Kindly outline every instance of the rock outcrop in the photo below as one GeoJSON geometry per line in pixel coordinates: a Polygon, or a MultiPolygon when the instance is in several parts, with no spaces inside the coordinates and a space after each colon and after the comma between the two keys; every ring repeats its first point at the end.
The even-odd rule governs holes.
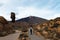
{"type": "Polygon", "coordinates": [[[9,23],[4,17],[0,16],[0,36],[5,36],[6,35],[14,32],[13,25],[9,24],[9,23]]]}
{"type": "Polygon", "coordinates": [[[13,24],[15,21],[15,13],[13,12],[11,12],[11,17],[13,24]]]}
{"type": "Polygon", "coordinates": [[[9,23],[8,22],[4,17],[0,16],[0,23],[5,24],[9,23]]]}
{"type": "Polygon", "coordinates": [[[42,24],[40,24],[36,25],[36,28],[35,28],[37,31],[38,32],[46,38],[56,40],[60,40],[60,17],[58,17],[58,18],[50,20],[49,21],[42,24]]]}

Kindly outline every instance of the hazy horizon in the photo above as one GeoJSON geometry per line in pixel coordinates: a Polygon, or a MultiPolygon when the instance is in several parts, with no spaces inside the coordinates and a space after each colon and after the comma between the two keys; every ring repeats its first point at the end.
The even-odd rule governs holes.
{"type": "Polygon", "coordinates": [[[6,18],[4,19],[11,20],[10,18],[10,14],[11,12],[15,12],[16,14],[16,20],[19,19],[26,17],[31,16],[41,17],[49,20],[49,19],[53,19],[57,17],[60,17],[60,0],[0,0],[0,16],[2,16],[6,18]]]}

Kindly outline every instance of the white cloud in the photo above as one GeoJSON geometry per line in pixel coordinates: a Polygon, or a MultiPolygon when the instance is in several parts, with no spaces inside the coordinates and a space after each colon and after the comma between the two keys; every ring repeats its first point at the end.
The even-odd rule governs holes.
{"type": "MultiPolygon", "coordinates": [[[[16,16],[16,19],[19,19],[24,17],[27,17],[27,16],[38,16],[38,17],[46,18],[46,19],[52,19],[52,18],[55,18],[57,17],[60,16],[60,14],[59,13],[57,13],[57,11],[54,11],[54,10],[50,10],[50,8],[52,8],[52,6],[54,6],[55,3],[53,3],[54,0],[50,0],[49,2],[48,1],[46,6],[42,6],[42,8],[40,9],[40,6],[38,10],[38,7],[35,7],[34,5],[38,6],[37,5],[40,5],[40,3],[39,0],[36,2],[35,0],[0,0],[0,4],[4,4],[2,7],[0,7],[0,16],[4,16],[7,20],[12,20],[10,19],[10,12],[13,11],[17,14],[16,16]],[[30,4],[30,6],[26,6],[30,4]],[[30,1],[32,1],[30,2],[30,1]],[[31,2],[33,2],[31,3],[31,2]],[[32,4],[33,3],[33,4],[32,4]],[[36,4],[37,3],[37,4],[36,4]],[[18,14],[17,13],[18,13],[18,14]]],[[[42,2],[41,2],[42,3],[42,2]]],[[[42,5],[43,5],[43,4],[42,5]]]]}
{"type": "Polygon", "coordinates": [[[12,11],[7,11],[7,10],[6,6],[2,6],[4,7],[0,7],[0,16],[2,16],[7,20],[11,20],[10,17],[10,12],[12,11]]]}
{"type": "Polygon", "coordinates": [[[60,17],[60,13],[56,14],[53,16],[53,18],[60,17]]]}
{"type": "Polygon", "coordinates": [[[46,9],[47,8],[39,9],[32,7],[18,7],[18,11],[19,15],[18,13],[17,18],[21,18],[29,16],[33,16],[42,17],[48,19],[50,19],[48,18],[54,13],[56,13],[52,10],[46,9]],[[50,16],[49,16],[49,15],[50,15],[50,16]]]}
{"type": "MultiPolygon", "coordinates": [[[[44,18],[48,19],[52,19],[60,16],[60,14],[52,10],[46,9],[48,8],[39,9],[32,7],[17,7],[16,9],[17,11],[16,16],[16,20],[22,18],[30,16],[35,16],[44,18]]],[[[3,9],[0,13],[0,16],[4,16],[7,20],[11,20],[10,17],[10,13],[8,13],[8,12],[4,10],[4,11],[3,13],[3,9]]]]}
{"type": "Polygon", "coordinates": [[[0,0],[0,3],[4,3],[4,4],[9,2],[11,0],[0,0]]]}

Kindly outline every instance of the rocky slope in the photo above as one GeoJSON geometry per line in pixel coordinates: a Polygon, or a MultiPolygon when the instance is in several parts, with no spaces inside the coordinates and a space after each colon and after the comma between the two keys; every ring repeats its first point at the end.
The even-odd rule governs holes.
{"type": "Polygon", "coordinates": [[[0,16],[0,36],[2,36],[12,33],[14,30],[12,25],[10,24],[9,23],[4,17],[0,16]]]}
{"type": "Polygon", "coordinates": [[[57,18],[49,20],[49,21],[42,24],[40,24],[36,25],[35,30],[45,37],[46,38],[56,40],[60,40],[60,17],[57,17],[57,18]]]}

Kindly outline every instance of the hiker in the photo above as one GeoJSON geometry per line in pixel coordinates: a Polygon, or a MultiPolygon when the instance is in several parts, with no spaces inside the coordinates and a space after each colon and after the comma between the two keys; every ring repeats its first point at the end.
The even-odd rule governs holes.
{"type": "Polygon", "coordinates": [[[32,35],[32,31],[33,31],[31,26],[30,31],[30,35],[32,35]]]}

